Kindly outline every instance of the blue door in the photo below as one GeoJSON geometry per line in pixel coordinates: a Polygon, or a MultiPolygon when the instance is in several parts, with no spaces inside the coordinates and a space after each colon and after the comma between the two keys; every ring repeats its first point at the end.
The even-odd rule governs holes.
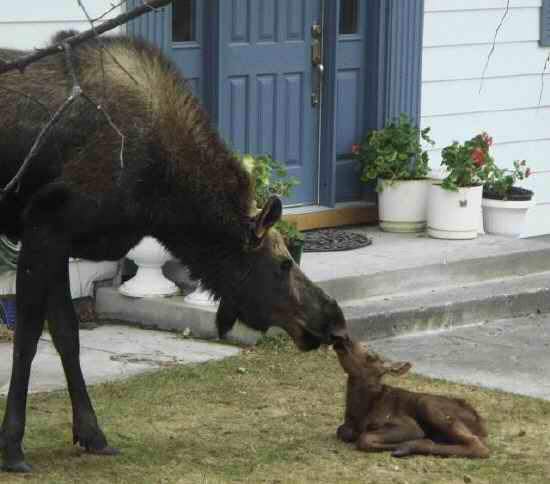
{"type": "Polygon", "coordinates": [[[317,42],[314,25],[320,24],[321,14],[321,0],[288,0],[284,1],[264,0],[221,0],[220,13],[218,99],[218,113],[221,132],[237,151],[251,154],[267,153],[287,165],[289,175],[299,177],[300,183],[286,204],[316,204],[318,199],[319,100],[316,85],[319,80],[319,74],[312,63],[312,45],[317,42]]]}
{"type": "MultiPolygon", "coordinates": [[[[366,85],[367,0],[177,0],[170,5],[151,12],[129,23],[128,30],[130,34],[141,36],[157,45],[177,63],[196,95],[201,99],[227,142],[238,152],[256,154],[267,153],[287,165],[289,175],[296,177],[301,181],[286,205],[326,205],[358,199],[364,196],[364,188],[359,181],[357,162],[349,156],[351,145],[360,140],[366,125],[366,98],[372,87],[366,85]]],[[[145,0],[128,0],[129,7],[141,4],[145,0]]]]}

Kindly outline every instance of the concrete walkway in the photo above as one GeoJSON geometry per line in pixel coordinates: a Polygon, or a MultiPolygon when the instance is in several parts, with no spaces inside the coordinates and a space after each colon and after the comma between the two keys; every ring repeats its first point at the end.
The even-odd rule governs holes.
{"type": "Polygon", "coordinates": [[[386,358],[401,361],[410,361],[413,365],[412,371],[426,376],[440,378],[454,382],[467,383],[550,400],[550,314],[495,321],[479,325],[463,327],[451,330],[425,333],[378,340],[369,343],[370,348],[386,358]]]}
{"type": "MultiPolygon", "coordinates": [[[[120,379],[143,372],[183,363],[195,363],[219,359],[236,354],[240,351],[237,347],[208,342],[186,339],[173,333],[140,329],[124,326],[99,326],[93,330],[80,330],[81,354],[81,364],[86,381],[90,384],[120,379]]],[[[40,341],[38,351],[33,363],[30,385],[30,391],[39,392],[65,388],[65,380],[60,360],[48,334],[44,333],[40,341]]],[[[0,395],[4,395],[8,392],[11,367],[12,345],[8,343],[0,343],[0,395]]]]}

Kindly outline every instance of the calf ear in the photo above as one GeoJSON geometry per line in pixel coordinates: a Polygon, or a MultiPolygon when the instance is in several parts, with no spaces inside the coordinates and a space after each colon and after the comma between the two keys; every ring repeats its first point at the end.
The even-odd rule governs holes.
{"type": "Polygon", "coordinates": [[[392,375],[397,376],[402,375],[408,372],[412,366],[411,363],[407,362],[394,362],[396,363],[391,363],[387,368],[387,372],[392,375]]]}
{"type": "Polygon", "coordinates": [[[280,199],[273,195],[266,203],[259,214],[255,217],[253,230],[257,239],[262,239],[270,228],[281,219],[282,213],[282,204],[280,199]]]}
{"type": "Polygon", "coordinates": [[[222,298],[219,305],[216,316],[216,325],[218,333],[220,339],[225,339],[228,333],[233,327],[238,317],[238,313],[233,304],[227,301],[222,298]]]}

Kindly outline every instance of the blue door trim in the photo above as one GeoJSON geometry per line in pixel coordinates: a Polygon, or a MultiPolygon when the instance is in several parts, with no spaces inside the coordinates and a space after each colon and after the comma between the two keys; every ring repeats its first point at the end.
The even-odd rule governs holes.
{"type": "Polygon", "coordinates": [[[541,26],[540,41],[540,45],[544,47],[550,47],[550,0],[542,0],[541,13],[541,26]]]}
{"type": "Polygon", "coordinates": [[[420,120],[422,52],[422,42],[424,11],[424,0],[369,0],[369,16],[367,20],[367,27],[369,38],[367,44],[367,80],[365,88],[369,90],[366,102],[366,130],[378,129],[382,127],[387,119],[397,117],[401,113],[406,113],[418,124],[420,120]]]}
{"type": "Polygon", "coordinates": [[[338,28],[339,1],[325,1],[323,16],[324,21],[323,50],[324,76],[322,100],[320,143],[319,203],[326,206],[334,206],[336,195],[336,114],[337,108],[336,103],[337,99],[336,92],[336,60],[338,28]]]}
{"type": "Polygon", "coordinates": [[[214,126],[219,126],[219,95],[218,78],[219,80],[220,36],[220,0],[206,0],[205,13],[203,16],[203,32],[208,32],[208,35],[204,35],[204,91],[205,93],[204,100],[206,108],[210,116],[211,121],[214,126]]]}

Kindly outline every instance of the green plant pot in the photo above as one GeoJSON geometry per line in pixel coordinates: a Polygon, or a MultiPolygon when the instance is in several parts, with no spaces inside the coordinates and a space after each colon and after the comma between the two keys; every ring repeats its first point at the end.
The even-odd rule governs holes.
{"type": "Polygon", "coordinates": [[[288,244],[287,247],[292,257],[297,265],[300,265],[301,257],[305,243],[304,240],[293,239],[295,240],[291,240],[288,244]]]}

